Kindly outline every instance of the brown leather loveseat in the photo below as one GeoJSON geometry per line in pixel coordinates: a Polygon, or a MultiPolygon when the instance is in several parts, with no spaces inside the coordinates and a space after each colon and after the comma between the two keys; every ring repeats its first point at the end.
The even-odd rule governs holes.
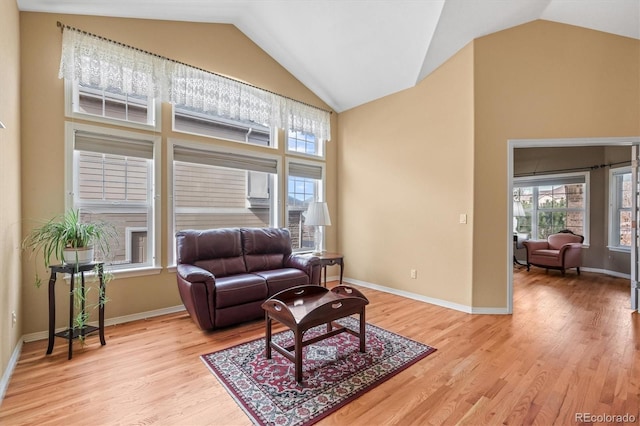
{"type": "Polygon", "coordinates": [[[207,230],[180,230],[176,235],[177,261],[177,282],[180,295],[185,306],[191,317],[201,329],[210,330],[264,317],[261,305],[267,298],[280,291],[297,285],[320,284],[320,265],[316,262],[317,258],[292,254],[291,241],[289,231],[283,228],[227,228],[207,230]]]}

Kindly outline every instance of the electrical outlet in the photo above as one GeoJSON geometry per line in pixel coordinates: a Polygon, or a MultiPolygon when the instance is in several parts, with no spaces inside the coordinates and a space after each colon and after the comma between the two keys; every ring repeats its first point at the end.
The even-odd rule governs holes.
{"type": "Polygon", "coordinates": [[[417,270],[415,269],[411,269],[410,272],[410,277],[413,279],[417,279],[417,270]]]}
{"type": "Polygon", "coordinates": [[[15,309],[11,314],[12,326],[13,327],[15,326],[17,322],[17,317],[15,309]]]}

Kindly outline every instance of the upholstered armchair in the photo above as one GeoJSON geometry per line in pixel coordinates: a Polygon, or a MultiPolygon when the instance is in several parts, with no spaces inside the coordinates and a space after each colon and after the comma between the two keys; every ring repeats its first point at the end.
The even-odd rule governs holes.
{"type": "Polygon", "coordinates": [[[565,269],[576,268],[579,276],[582,259],[582,242],[585,240],[583,236],[575,234],[570,231],[561,231],[560,233],[549,235],[546,241],[536,240],[528,240],[523,242],[527,253],[527,272],[532,265],[548,269],[556,269],[561,271],[564,276],[565,269]]]}

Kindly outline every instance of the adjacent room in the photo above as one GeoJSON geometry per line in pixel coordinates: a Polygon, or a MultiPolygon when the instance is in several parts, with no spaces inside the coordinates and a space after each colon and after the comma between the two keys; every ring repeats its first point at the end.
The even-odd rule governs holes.
{"type": "Polygon", "coordinates": [[[286,0],[130,1],[6,0],[0,3],[0,188],[4,196],[0,212],[0,424],[515,424],[636,423],[640,417],[640,320],[638,316],[638,166],[640,139],[640,2],[633,0],[432,1],[286,0]],[[58,223],[80,226],[82,232],[61,237],[60,252],[41,242],[58,223]],[[84,234],[92,236],[97,262],[79,263],[84,234]],[[554,241],[570,241],[571,247],[552,247],[554,241]],[[63,256],[62,248],[73,249],[73,259],[63,256]]]}

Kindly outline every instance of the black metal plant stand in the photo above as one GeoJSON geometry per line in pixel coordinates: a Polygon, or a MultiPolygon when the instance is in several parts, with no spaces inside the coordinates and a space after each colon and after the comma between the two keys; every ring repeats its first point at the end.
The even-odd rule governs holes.
{"type": "MultiPolygon", "coordinates": [[[[104,308],[105,288],[103,276],[103,263],[91,263],[81,265],[69,264],[65,264],[50,266],[51,274],[49,282],[49,330],[47,355],[51,354],[53,350],[55,336],[68,339],[68,359],[72,359],[72,346],[73,340],[80,337],[84,337],[98,330],[101,344],[106,345],[104,334],[104,308]],[[75,295],[74,288],[74,280],[77,273],[81,278],[81,286],[82,294],[85,295],[85,280],[84,273],[93,270],[97,272],[99,280],[99,327],[87,325],[77,329],[74,324],[74,299],[75,295]],[[70,274],[69,303],[69,325],[67,329],[61,332],[55,333],[55,285],[58,273],[65,273],[70,274]]],[[[81,309],[83,316],[85,313],[85,301],[83,296],[81,303],[81,309]]]]}

